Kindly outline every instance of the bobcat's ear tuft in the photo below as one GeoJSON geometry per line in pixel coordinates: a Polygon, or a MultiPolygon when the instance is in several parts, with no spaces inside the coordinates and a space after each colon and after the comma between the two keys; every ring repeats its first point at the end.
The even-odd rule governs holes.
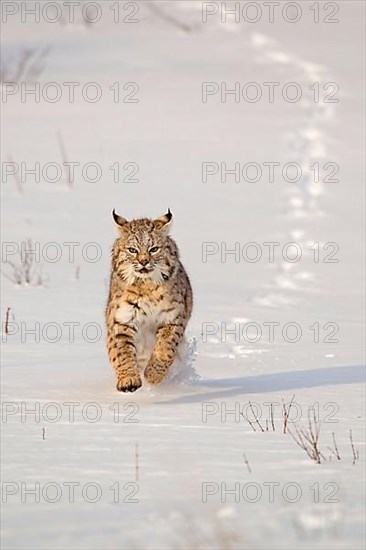
{"type": "Polygon", "coordinates": [[[169,230],[172,220],[173,216],[170,210],[170,208],[168,208],[168,212],[164,215],[155,220],[154,221],[155,226],[159,229],[169,230]]]}
{"type": "Polygon", "coordinates": [[[128,223],[128,221],[124,218],[120,216],[116,213],[115,209],[113,209],[112,213],[112,217],[118,229],[122,229],[124,225],[128,223]]]}

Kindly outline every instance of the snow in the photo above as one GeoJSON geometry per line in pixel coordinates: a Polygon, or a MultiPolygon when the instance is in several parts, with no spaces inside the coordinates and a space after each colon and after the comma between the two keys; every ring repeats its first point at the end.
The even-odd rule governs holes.
{"type": "Polygon", "coordinates": [[[19,189],[15,177],[2,178],[2,322],[9,306],[10,333],[2,337],[2,544],[5,549],[197,548],[316,549],[364,548],[365,397],[364,392],[364,164],[364,73],[362,67],[364,3],[355,1],[339,2],[338,24],[314,23],[304,1],[304,17],[294,25],[278,19],[222,24],[218,16],[201,23],[201,2],[155,2],[171,19],[164,18],[140,1],[139,24],[114,24],[105,2],[102,21],[87,27],[78,18],[75,24],[21,23],[18,16],[3,24],[2,55],[6,59],[19,59],[23,48],[50,49],[38,81],[62,84],[63,98],[57,102],[20,101],[20,92],[2,103],[2,159],[33,168],[35,163],[63,162],[57,135],[62,136],[68,161],[79,162],[72,185],[64,176],[54,183],[28,174],[19,189]],[[195,301],[184,362],[161,387],[146,387],[131,395],[118,394],[104,345],[104,310],[108,287],[110,252],[115,233],[110,213],[114,207],[125,218],[162,215],[169,206],[174,215],[173,232],[192,283],[195,301]],[[220,91],[202,103],[202,82],[226,83],[231,91],[237,82],[279,82],[273,104],[264,98],[256,103],[220,99],[220,91]],[[37,244],[42,284],[16,286],[10,281],[6,253],[28,239],[37,244]],[[321,422],[319,447],[325,458],[317,465],[283,428],[283,407],[294,399],[288,430],[296,437],[295,425],[307,429],[309,408],[313,408],[321,422]],[[236,181],[232,174],[222,183],[220,172],[201,180],[204,162],[232,167],[257,162],[263,171],[260,181],[236,181]],[[124,83],[137,82],[139,103],[115,103],[111,86],[118,80],[122,97],[136,89],[123,90],[124,83]],[[313,82],[319,82],[320,98],[324,98],[324,84],[338,84],[337,103],[314,102],[313,82]],[[280,92],[288,82],[298,82],[304,94],[299,103],[284,102],[280,92]],[[104,92],[98,103],[83,101],[79,88],[96,81],[104,92]],[[282,177],[282,166],[292,162],[302,167],[302,176],[296,184],[282,177]],[[99,163],[103,175],[93,183],[83,177],[82,168],[87,162],[99,163]],[[70,104],[63,82],[81,82],[70,104]],[[263,163],[280,162],[272,183],[263,163]],[[253,429],[250,402],[265,432],[253,429]],[[285,247],[296,241],[302,257],[292,264],[293,249],[285,247]],[[39,484],[40,503],[24,491],[39,484]],[[120,162],[120,182],[115,182],[112,164],[120,162]],[[319,163],[320,183],[314,182],[314,163],[319,163]],[[75,500],[70,502],[70,482],[75,482],[75,500]],[[341,459],[334,456],[333,432],[341,459]],[[250,261],[258,248],[262,254],[257,262],[250,261]],[[264,243],[276,243],[271,262],[269,246],[264,243]],[[273,405],[274,432],[269,415],[273,405]],[[121,181],[128,175],[139,182],[121,181]],[[340,180],[323,182],[325,175],[340,180]],[[59,251],[59,261],[48,261],[59,251]],[[350,429],[356,454],[351,450],[350,429]]]}

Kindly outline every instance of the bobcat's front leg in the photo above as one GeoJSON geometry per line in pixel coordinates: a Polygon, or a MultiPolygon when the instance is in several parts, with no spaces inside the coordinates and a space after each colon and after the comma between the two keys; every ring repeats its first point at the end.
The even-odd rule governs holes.
{"type": "Polygon", "coordinates": [[[170,324],[160,327],[157,331],[155,345],[148,364],[144,372],[144,375],[148,382],[152,384],[159,384],[165,377],[174,360],[178,346],[182,340],[184,332],[184,326],[181,324],[170,324]]]}
{"type": "Polygon", "coordinates": [[[142,384],[137,365],[136,358],[136,353],[135,340],[136,330],[128,325],[115,322],[108,336],[108,350],[110,361],[116,373],[117,379],[117,390],[125,392],[133,392],[140,388],[142,384]]]}

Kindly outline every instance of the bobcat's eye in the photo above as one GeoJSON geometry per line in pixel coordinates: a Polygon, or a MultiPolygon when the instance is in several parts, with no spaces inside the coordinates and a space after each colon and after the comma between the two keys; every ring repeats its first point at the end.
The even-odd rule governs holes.
{"type": "Polygon", "coordinates": [[[149,252],[153,254],[158,252],[159,251],[159,247],[155,246],[153,248],[152,246],[149,250],[149,252]]]}
{"type": "Polygon", "coordinates": [[[131,247],[127,249],[129,250],[128,251],[132,254],[136,254],[138,252],[136,248],[131,247]]]}

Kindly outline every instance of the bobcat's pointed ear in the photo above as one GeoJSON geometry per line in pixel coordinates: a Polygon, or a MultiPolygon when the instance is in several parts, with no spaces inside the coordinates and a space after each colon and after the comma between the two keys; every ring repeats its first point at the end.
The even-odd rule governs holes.
{"type": "Polygon", "coordinates": [[[116,213],[115,209],[113,209],[112,214],[112,218],[118,229],[122,229],[124,225],[128,223],[128,221],[124,218],[120,216],[116,213]]]}
{"type": "Polygon", "coordinates": [[[168,212],[164,215],[155,220],[154,221],[155,226],[159,229],[169,230],[172,220],[173,216],[170,210],[168,208],[168,212]]]}

